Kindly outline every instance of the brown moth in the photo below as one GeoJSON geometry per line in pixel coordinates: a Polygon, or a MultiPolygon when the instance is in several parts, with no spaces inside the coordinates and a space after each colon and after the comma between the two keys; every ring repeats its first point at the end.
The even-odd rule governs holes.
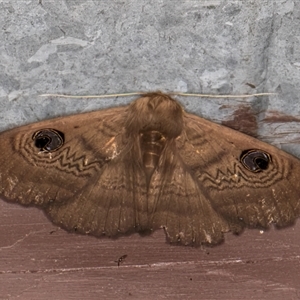
{"type": "Polygon", "coordinates": [[[245,227],[267,229],[273,222],[278,228],[292,224],[300,214],[300,161],[292,156],[252,137],[185,112],[179,103],[167,95],[159,92],[146,94],[127,106],[64,117],[20,127],[0,134],[0,197],[23,205],[40,207],[54,223],[70,231],[97,236],[114,236],[132,232],[149,232],[164,227],[168,242],[187,245],[218,244],[223,240],[223,233],[231,231],[239,234],[245,227]]]}

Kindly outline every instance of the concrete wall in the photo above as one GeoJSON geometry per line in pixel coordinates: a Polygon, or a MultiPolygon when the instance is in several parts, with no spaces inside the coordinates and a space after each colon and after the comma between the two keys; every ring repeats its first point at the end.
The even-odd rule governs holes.
{"type": "MultiPolygon", "coordinates": [[[[249,118],[250,133],[300,156],[299,142],[300,122],[299,86],[300,70],[300,2],[291,0],[229,1],[176,1],[172,0],[156,1],[131,0],[127,1],[30,0],[0,1],[0,130],[52,117],[116,105],[130,101],[130,98],[98,100],[51,99],[38,96],[44,93],[59,93],[80,95],[117,93],[158,90],[218,94],[241,94],[271,91],[279,93],[274,96],[245,99],[219,99],[179,98],[188,110],[215,121],[229,124],[236,123],[237,119],[249,118]],[[247,114],[241,117],[241,110],[247,114]]],[[[245,126],[237,124],[237,128],[245,126]]]]}

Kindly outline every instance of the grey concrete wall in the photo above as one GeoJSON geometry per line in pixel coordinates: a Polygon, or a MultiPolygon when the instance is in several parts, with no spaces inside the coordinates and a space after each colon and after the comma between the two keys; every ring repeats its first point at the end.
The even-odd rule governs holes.
{"type": "Polygon", "coordinates": [[[38,97],[44,93],[60,93],[78,95],[120,93],[135,91],[155,90],[218,94],[241,94],[272,91],[279,93],[274,96],[244,99],[220,99],[178,98],[188,110],[218,122],[235,122],[242,108],[254,129],[253,134],[300,156],[300,119],[299,88],[300,70],[300,2],[295,0],[200,1],[151,1],[131,0],[127,1],[20,0],[16,1],[0,1],[0,130],[52,117],[116,105],[130,101],[130,98],[92,100],[54,99],[38,97]]]}

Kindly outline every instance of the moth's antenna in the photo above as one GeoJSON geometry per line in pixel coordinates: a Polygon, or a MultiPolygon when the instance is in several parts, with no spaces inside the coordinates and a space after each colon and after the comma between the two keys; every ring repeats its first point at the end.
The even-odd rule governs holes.
{"type": "Polygon", "coordinates": [[[275,95],[278,93],[261,93],[238,95],[222,95],[204,94],[193,94],[189,93],[173,92],[175,93],[170,93],[171,95],[188,96],[196,97],[211,98],[243,98],[256,97],[270,95],[275,95]]]}
{"type": "MultiPolygon", "coordinates": [[[[171,92],[173,93],[168,93],[169,95],[188,96],[196,97],[209,98],[244,98],[255,97],[271,95],[275,95],[278,93],[261,93],[238,95],[225,95],[203,94],[195,94],[189,93],[175,92],[171,92]]],[[[103,95],[76,95],[54,94],[42,94],[39,96],[46,97],[51,97],[72,98],[105,98],[118,97],[122,97],[138,95],[147,94],[147,92],[134,92],[130,93],[111,94],[103,95]]]]}
{"type": "Polygon", "coordinates": [[[136,95],[140,95],[143,93],[138,92],[135,92],[131,93],[124,93],[116,94],[98,95],[74,95],[56,94],[42,94],[38,96],[47,97],[53,97],[70,98],[104,98],[119,97],[123,97],[136,95]]]}

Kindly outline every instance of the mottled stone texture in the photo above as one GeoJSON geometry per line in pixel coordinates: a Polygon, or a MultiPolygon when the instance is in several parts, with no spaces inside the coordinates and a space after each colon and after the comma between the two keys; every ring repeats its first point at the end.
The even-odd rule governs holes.
{"type": "Polygon", "coordinates": [[[38,97],[44,93],[58,93],[84,95],[156,90],[219,94],[241,94],[271,91],[279,94],[274,96],[243,99],[218,99],[180,98],[186,109],[213,120],[247,131],[244,127],[251,126],[248,132],[300,156],[299,142],[300,122],[299,86],[300,70],[300,2],[291,0],[229,1],[147,1],[133,0],[129,1],[19,0],[17,1],[0,1],[0,130],[42,119],[120,104],[132,100],[128,98],[98,100],[53,99],[38,97]],[[242,119],[246,120],[243,125],[231,125],[242,119]]]}

